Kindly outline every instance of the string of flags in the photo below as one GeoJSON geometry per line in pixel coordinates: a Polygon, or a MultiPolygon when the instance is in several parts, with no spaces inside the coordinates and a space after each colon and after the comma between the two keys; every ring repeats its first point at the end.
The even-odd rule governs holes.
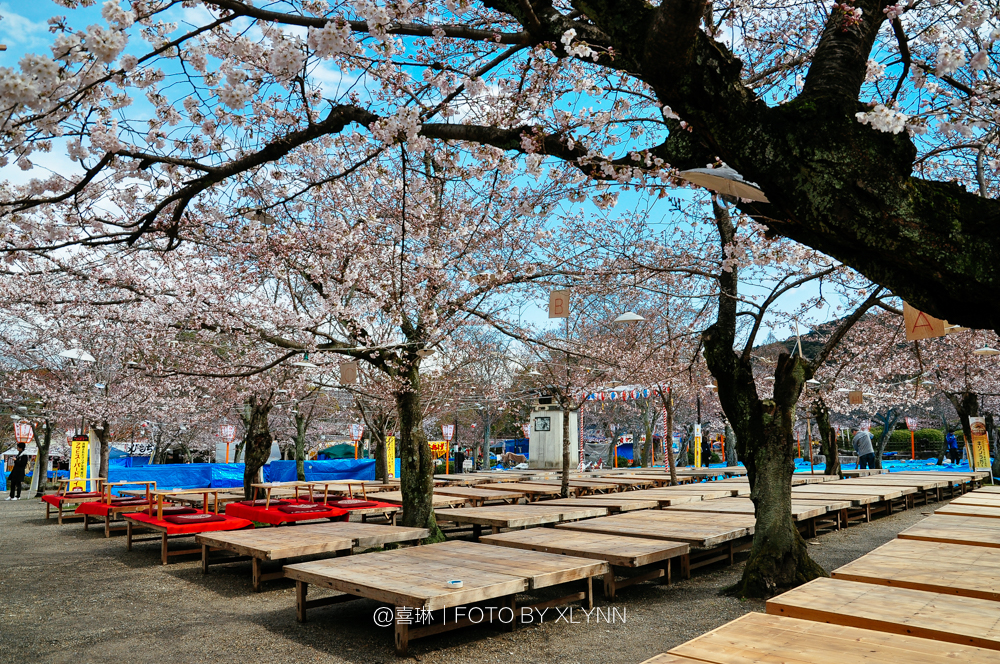
{"type": "Polygon", "coordinates": [[[611,400],[611,401],[620,400],[624,401],[629,399],[648,398],[651,396],[655,397],[659,395],[659,391],[654,389],[633,389],[631,390],[615,390],[595,392],[587,395],[586,400],[602,401],[611,400]]]}

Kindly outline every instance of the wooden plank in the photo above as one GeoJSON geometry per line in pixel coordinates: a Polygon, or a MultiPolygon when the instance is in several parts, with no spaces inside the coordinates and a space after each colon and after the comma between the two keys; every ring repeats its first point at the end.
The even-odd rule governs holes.
{"type": "Polygon", "coordinates": [[[485,536],[481,538],[481,542],[498,546],[560,554],[603,560],[612,565],[623,567],[638,567],[689,554],[689,543],[647,539],[577,531],[538,528],[485,536]]]}
{"type": "Polygon", "coordinates": [[[908,486],[913,487],[920,491],[926,491],[949,486],[950,480],[939,478],[924,478],[918,477],[908,478],[880,475],[879,476],[865,477],[850,480],[850,484],[861,486],[908,486]]]}
{"type": "Polygon", "coordinates": [[[524,493],[503,489],[488,489],[479,487],[453,486],[438,487],[434,489],[434,494],[439,495],[444,495],[459,496],[479,500],[495,500],[499,501],[508,500],[517,500],[523,497],[524,493]]]}
{"type": "Polygon", "coordinates": [[[959,662],[971,664],[996,663],[997,654],[994,650],[866,629],[756,613],[751,613],[672,649],[668,654],[686,659],[676,660],[647,660],[651,664],[688,664],[693,661],[710,664],[955,664],[959,662]]]}
{"type": "Polygon", "coordinates": [[[356,522],[326,522],[275,528],[263,528],[205,533],[197,535],[195,539],[200,544],[221,548],[265,560],[275,560],[350,549],[355,546],[367,548],[388,543],[415,541],[428,537],[428,529],[382,525],[356,522]]]}
{"type": "Polygon", "coordinates": [[[286,565],[284,571],[286,577],[334,590],[395,605],[435,610],[503,597],[526,591],[528,583],[525,578],[500,572],[473,568],[457,568],[453,563],[411,558],[407,554],[412,548],[384,552],[286,565]],[[446,582],[461,574],[463,589],[448,588],[446,582]]]}
{"type": "Polygon", "coordinates": [[[481,488],[502,490],[509,491],[515,491],[525,495],[534,497],[541,496],[558,496],[562,490],[557,486],[534,484],[529,484],[521,482],[512,482],[510,483],[491,483],[479,485],[481,488]]]}
{"type": "Polygon", "coordinates": [[[829,482],[814,486],[830,487],[839,490],[849,489],[852,490],[884,492],[889,498],[895,498],[916,493],[919,490],[914,486],[899,482],[893,483],[887,482],[869,483],[864,479],[848,479],[829,482]],[[900,494],[896,495],[897,490],[900,494]]]}
{"type": "Polygon", "coordinates": [[[827,578],[819,578],[767,601],[767,612],[771,614],[863,628],[1000,650],[1000,605],[989,600],[827,578]]]}
{"type": "Polygon", "coordinates": [[[991,507],[975,505],[968,505],[949,503],[949,504],[935,510],[935,514],[986,518],[995,519],[1000,519],[1000,506],[995,507],[991,507]]]}
{"type": "MultiPolygon", "coordinates": [[[[751,500],[743,498],[725,498],[663,508],[668,511],[717,512],[755,515],[755,507],[751,500]]],[[[828,510],[825,504],[812,504],[800,502],[793,499],[791,505],[793,520],[805,520],[825,514],[828,510]]]]}
{"type": "Polygon", "coordinates": [[[895,539],[831,573],[833,578],[920,590],[1000,601],[1000,554],[986,547],[902,539],[895,539]]]}
{"type": "Polygon", "coordinates": [[[560,498],[540,501],[528,504],[533,507],[558,505],[570,507],[602,507],[607,509],[609,513],[625,512],[639,510],[656,509],[660,506],[658,500],[632,498],[628,493],[623,494],[601,495],[576,498],[560,498]]]}
{"type": "Polygon", "coordinates": [[[949,543],[965,544],[993,548],[1000,548],[1000,522],[992,519],[986,519],[978,517],[965,517],[946,515],[934,515],[897,534],[897,538],[949,543]]]}
{"type": "Polygon", "coordinates": [[[607,509],[598,507],[568,507],[559,505],[550,507],[525,505],[506,505],[475,508],[457,508],[441,514],[441,519],[462,523],[468,523],[498,528],[512,528],[534,526],[576,519],[583,519],[607,515],[607,509]]]}
{"type": "MultiPolygon", "coordinates": [[[[699,523],[679,518],[667,520],[652,519],[638,520],[630,518],[630,513],[557,525],[555,529],[602,533],[616,535],[685,542],[693,546],[708,548],[752,534],[753,526],[705,522],[699,523]]],[[[659,512],[646,512],[645,514],[655,514],[659,512]]]]}
{"type": "Polygon", "coordinates": [[[504,573],[527,578],[529,589],[538,589],[580,580],[607,573],[609,569],[607,562],[580,557],[533,551],[520,551],[514,556],[504,548],[457,540],[418,547],[409,550],[409,558],[452,563],[456,570],[452,578],[465,581],[461,575],[465,569],[500,570],[504,573]]]}
{"type": "Polygon", "coordinates": [[[798,487],[793,487],[791,496],[793,500],[829,500],[849,502],[855,507],[859,507],[870,504],[881,502],[878,495],[869,495],[853,494],[833,492],[800,492],[798,487]]]}
{"type": "MultiPolygon", "coordinates": [[[[466,497],[458,496],[441,495],[435,491],[432,497],[433,507],[449,507],[455,505],[463,505],[469,503],[470,499],[466,497]]],[[[403,500],[401,491],[392,491],[388,492],[380,492],[378,495],[378,501],[398,504],[402,504],[403,500]]]]}
{"type": "Polygon", "coordinates": [[[907,491],[907,487],[887,487],[851,485],[838,482],[827,482],[822,484],[806,485],[793,488],[793,492],[801,495],[810,494],[830,495],[830,494],[874,497],[873,503],[902,497],[906,493],[915,493],[915,488],[907,491]]]}

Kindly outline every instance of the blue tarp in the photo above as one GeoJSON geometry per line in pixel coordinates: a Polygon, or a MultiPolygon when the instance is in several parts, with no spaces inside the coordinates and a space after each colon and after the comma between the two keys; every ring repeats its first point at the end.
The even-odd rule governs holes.
{"type": "Polygon", "coordinates": [[[123,468],[109,467],[109,482],[145,481],[157,481],[157,487],[163,489],[210,487],[214,488],[243,487],[244,464],[222,464],[200,463],[198,464],[158,464],[139,467],[123,468]]]}
{"type": "MultiPolygon", "coordinates": [[[[305,461],[305,477],[307,481],[335,480],[344,479],[375,480],[375,459],[338,459],[334,460],[305,461]]],[[[295,460],[275,460],[265,467],[265,481],[273,482],[286,481],[293,481],[297,480],[296,465],[295,460]]]]}

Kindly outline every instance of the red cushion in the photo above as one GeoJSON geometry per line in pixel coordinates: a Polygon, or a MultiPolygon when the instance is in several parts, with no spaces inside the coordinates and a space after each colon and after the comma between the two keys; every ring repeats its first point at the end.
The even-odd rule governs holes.
{"type": "Polygon", "coordinates": [[[265,499],[257,499],[259,500],[237,501],[236,504],[252,507],[264,507],[268,505],[273,506],[287,505],[290,501],[277,499],[268,501],[265,499]]]}
{"type": "Polygon", "coordinates": [[[341,499],[343,500],[330,501],[326,504],[344,509],[356,509],[363,508],[378,507],[379,503],[375,501],[371,501],[356,499],[341,499]]]}
{"type": "Polygon", "coordinates": [[[165,520],[160,520],[143,512],[137,512],[125,516],[126,519],[130,520],[139,526],[148,525],[165,532],[169,535],[192,534],[216,531],[233,530],[253,527],[253,523],[249,520],[227,516],[223,517],[221,521],[205,520],[198,522],[179,524],[172,523],[165,520]]]}
{"type": "Polygon", "coordinates": [[[142,505],[146,505],[150,502],[141,498],[133,498],[131,499],[112,499],[111,505],[115,507],[123,506],[142,505]]]}
{"type": "MultiPolygon", "coordinates": [[[[199,510],[190,507],[178,506],[163,506],[162,513],[165,517],[168,515],[175,516],[182,515],[195,514],[199,512],[199,510]]],[[[154,514],[156,510],[154,506],[154,514]]]]}
{"type": "Polygon", "coordinates": [[[187,514],[171,516],[165,516],[163,520],[169,523],[180,525],[199,524],[203,523],[224,522],[227,518],[224,516],[212,514],[198,513],[196,514],[187,514]]]}
{"type": "Polygon", "coordinates": [[[99,492],[84,492],[72,492],[66,495],[57,494],[53,494],[42,496],[42,501],[54,506],[58,507],[61,502],[68,498],[76,499],[83,498],[98,498],[103,496],[103,494],[99,492]]]}
{"type": "Polygon", "coordinates": [[[305,504],[287,505],[278,507],[278,510],[290,514],[294,514],[318,512],[326,512],[331,511],[329,507],[323,505],[304,503],[305,504]]]}

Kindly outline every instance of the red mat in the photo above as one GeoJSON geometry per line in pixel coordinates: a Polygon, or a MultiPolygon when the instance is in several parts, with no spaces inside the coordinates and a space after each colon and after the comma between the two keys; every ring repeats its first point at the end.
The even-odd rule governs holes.
{"type": "Polygon", "coordinates": [[[152,517],[143,512],[124,515],[126,519],[130,519],[139,525],[146,524],[165,530],[168,535],[185,534],[191,534],[216,531],[233,530],[253,527],[252,521],[227,515],[223,517],[223,521],[214,521],[206,523],[195,523],[184,525],[175,524],[152,517]]]}
{"type": "Polygon", "coordinates": [[[106,516],[110,513],[112,508],[119,507],[134,507],[136,512],[143,511],[148,507],[149,503],[143,499],[135,502],[130,501],[126,504],[114,504],[110,505],[102,501],[95,501],[82,503],[76,508],[75,513],[96,516],[106,516]]]}
{"type": "Polygon", "coordinates": [[[322,511],[293,514],[281,511],[276,506],[266,510],[263,506],[249,506],[236,503],[226,505],[225,512],[227,516],[236,517],[273,525],[279,525],[283,523],[299,521],[341,517],[346,517],[340,520],[346,520],[347,510],[336,508],[330,508],[322,511]]]}
{"type": "Polygon", "coordinates": [[[91,498],[100,498],[104,495],[100,492],[72,492],[66,495],[53,494],[41,496],[42,501],[48,503],[53,506],[58,507],[63,500],[69,498],[80,498],[84,497],[91,498]]]}

